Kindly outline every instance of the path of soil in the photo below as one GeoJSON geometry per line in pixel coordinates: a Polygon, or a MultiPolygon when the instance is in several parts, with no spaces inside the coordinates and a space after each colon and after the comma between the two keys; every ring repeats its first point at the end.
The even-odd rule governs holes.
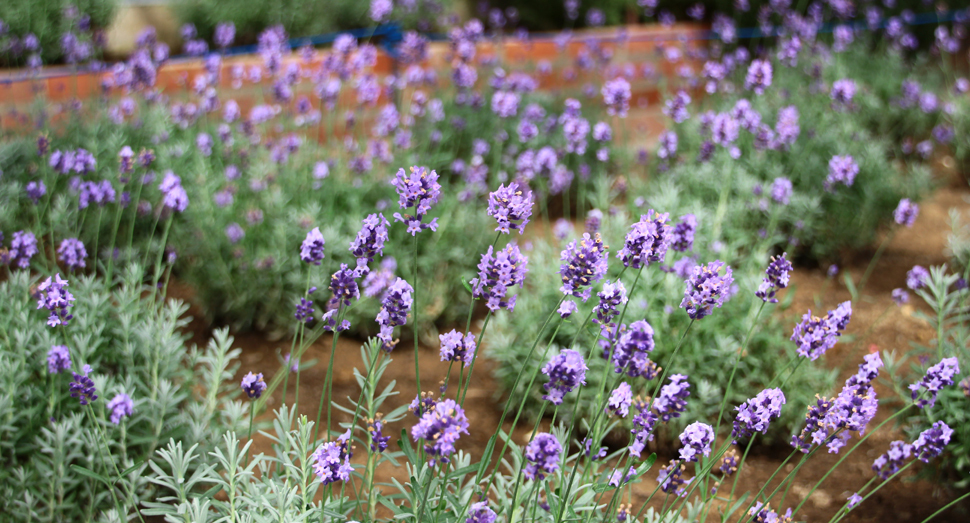
{"type": "MultiPolygon", "coordinates": [[[[945,263],[946,238],[950,231],[948,213],[954,207],[970,218],[970,194],[964,181],[953,180],[920,205],[922,210],[915,226],[896,234],[877,266],[863,296],[853,303],[854,314],[847,332],[859,338],[859,343],[840,343],[823,358],[827,364],[839,369],[842,381],[853,372],[871,346],[906,354],[912,341],[927,343],[935,333],[913,313],[924,306],[915,295],[910,305],[895,307],[890,296],[892,289],[905,286],[905,273],[914,265],[933,266],[945,263]]],[[[891,483],[847,516],[846,521],[919,522],[953,497],[929,481],[915,479],[913,473],[891,483]]],[[[890,441],[904,437],[888,427],[873,435],[813,494],[797,517],[803,521],[827,521],[842,505],[845,499],[872,478],[871,461],[886,450],[890,441]]],[[[493,400],[498,386],[490,375],[491,362],[484,358],[477,367],[465,407],[474,429],[460,440],[459,448],[479,457],[500,419],[502,404],[493,400]]],[[[797,292],[791,311],[800,314],[807,309],[827,310],[851,297],[843,284],[828,281],[822,270],[796,269],[789,292],[797,292]]],[[[242,371],[259,370],[270,376],[279,366],[277,354],[289,352],[289,340],[272,341],[257,333],[243,333],[235,337],[235,346],[242,348],[242,371]]],[[[310,347],[304,361],[315,358],[318,365],[301,372],[300,412],[314,420],[324,384],[331,342],[328,336],[310,347]]],[[[346,405],[350,396],[356,399],[358,392],[352,369],[360,364],[359,340],[343,338],[338,342],[334,368],[334,398],[346,405]]],[[[791,448],[754,449],[741,473],[738,492],[757,492],[789,452],[791,448]]],[[[394,361],[382,381],[396,380],[400,394],[392,402],[392,407],[411,400],[416,394],[413,353],[407,340],[393,354],[394,361]]],[[[819,452],[802,468],[785,504],[796,506],[840,456],[819,452]]],[[[423,346],[419,360],[425,390],[434,387],[447,371],[447,365],[439,361],[437,351],[423,346]]],[[[634,490],[633,505],[638,507],[656,487],[656,467],[675,456],[660,454],[658,464],[634,490]]],[[[871,258],[871,252],[859,253],[841,267],[859,278],[871,258]]],[[[191,327],[195,343],[205,343],[212,330],[196,321],[191,327]]],[[[966,514],[951,510],[935,521],[967,521],[966,514]]],[[[269,442],[257,437],[255,452],[270,452],[269,442]]],[[[390,469],[379,471],[379,482],[404,471],[390,469]]],[[[528,428],[521,428],[513,435],[517,441],[526,442],[528,428]]],[[[280,405],[279,391],[268,403],[270,410],[280,405]]],[[[399,424],[384,434],[398,435],[405,424],[399,424]]],[[[874,424],[886,417],[888,408],[883,408],[874,424]]],[[[880,397],[890,397],[886,391],[880,391],[880,397]]],[[[414,420],[406,418],[407,426],[414,420]]]]}

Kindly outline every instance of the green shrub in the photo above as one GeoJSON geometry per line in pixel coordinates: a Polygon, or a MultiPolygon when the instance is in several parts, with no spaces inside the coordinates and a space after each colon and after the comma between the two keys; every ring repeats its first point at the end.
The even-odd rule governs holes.
{"type": "MultiPolygon", "coordinates": [[[[62,62],[63,56],[60,40],[63,34],[75,28],[75,21],[65,18],[65,9],[73,6],[77,8],[79,14],[90,16],[92,29],[106,29],[112,21],[118,2],[117,0],[43,0],[36,2],[0,2],[0,20],[7,26],[10,34],[22,37],[28,33],[33,33],[39,39],[43,61],[48,64],[62,62]]],[[[0,53],[0,64],[23,66],[27,56],[15,58],[0,53]]]]}

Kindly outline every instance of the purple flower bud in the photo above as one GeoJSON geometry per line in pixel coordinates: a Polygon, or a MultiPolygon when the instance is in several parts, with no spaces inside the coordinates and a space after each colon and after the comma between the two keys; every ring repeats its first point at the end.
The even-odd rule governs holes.
{"type": "Polygon", "coordinates": [[[917,204],[913,203],[907,198],[902,198],[894,212],[894,219],[897,224],[907,227],[912,227],[919,213],[919,207],[917,204]]]}
{"type": "Polygon", "coordinates": [[[315,473],[324,486],[339,481],[348,481],[353,470],[350,460],[352,453],[352,448],[350,444],[351,433],[349,429],[335,441],[324,443],[311,455],[312,465],[315,473]]]}
{"type": "Polygon", "coordinates": [[[252,399],[258,399],[266,389],[267,385],[263,380],[263,373],[254,374],[250,372],[241,380],[241,389],[252,399]]]}
{"type": "Polygon", "coordinates": [[[133,409],[134,405],[132,400],[127,394],[119,393],[107,404],[107,409],[111,410],[110,421],[115,424],[118,425],[123,417],[130,417],[133,413],[133,409]]]}
{"type": "Polygon", "coordinates": [[[942,388],[954,384],[954,376],[960,373],[958,358],[954,357],[942,359],[938,364],[931,367],[920,381],[919,381],[908,386],[911,391],[911,397],[919,408],[934,407],[939,392],[942,388]],[[926,393],[929,397],[921,397],[921,389],[926,389],[926,393]]]}
{"type": "Polygon", "coordinates": [[[71,367],[71,361],[68,347],[63,345],[52,345],[47,356],[48,370],[50,374],[57,374],[63,371],[69,370],[71,367]]]}
{"type": "Polygon", "coordinates": [[[317,226],[307,233],[306,237],[301,246],[301,261],[315,265],[320,265],[324,256],[324,249],[325,239],[317,226]]]}
{"type": "Polygon", "coordinates": [[[556,405],[560,405],[565,395],[581,384],[585,384],[585,376],[588,368],[579,352],[567,349],[553,357],[541,370],[545,375],[549,377],[549,381],[544,386],[547,392],[542,398],[549,401],[556,405]]]}

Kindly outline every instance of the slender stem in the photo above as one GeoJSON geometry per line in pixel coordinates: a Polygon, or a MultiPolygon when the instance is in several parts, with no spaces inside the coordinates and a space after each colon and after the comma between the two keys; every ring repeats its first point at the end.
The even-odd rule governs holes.
{"type": "MultiPolygon", "coordinates": [[[[254,418],[255,409],[255,405],[251,403],[250,408],[250,414],[248,434],[248,439],[252,442],[252,429],[254,418]]],[[[252,446],[251,444],[247,447],[246,462],[246,466],[248,466],[250,459],[250,451],[252,446]]]]}
{"type": "Polygon", "coordinates": [[[419,397],[422,391],[420,375],[419,354],[418,325],[420,308],[419,308],[417,288],[418,288],[418,244],[417,235],[413,234],[413,264],[413,269],[414,275],[412,297],[414,322],[412,327],[414,334],[414,355],[415,375],[417,391],[419,397]]]}
{"type": "Polygon", "coordinates": [[[894,227],[881,243],[873,257],[870,261],[864,274],[857,288],[857,292],[861,295],[862,292],[878,261],[886,248],[896,233],[897,229],[894,227]]]}
{"type": "Polygon", "coordinates": [[[746,334],[740,349],[737,354],[732,369],[728,384],[725,389],[716,424],[714,433],[716,436],[719,432],[719,429],[728,400],[732,390],[734,378],[742,356],[747,348],[747,344],[762,312],[767,302],[763,300],[754,319],[746,334]]]}
{"type": "Polygon", "coordinates": [[[330,442],[331,432],[332,410],[332,403],[331,399],[332,395],[333,377],[333,364],[340,332],[338,329],[341,323],[343,314],[343,306],[337,315],[336,326],[333,333],[331,351],[325,381],[326,395],[321,395],[320,402],[318,407],[317,422],[314,428],[314,443],[317,440],[319,423],[321,418],[324,400],[326,397],[327,403],[327,428],[326,439],[330,442]]]}
{"type": "Polygon", "coordinates": [[[938,515],[955,505],[969,497],[970,497],[970,492],[968,492],[952,501],[929,516],[925,519],[924,519],[922,523],[927,523],[938,515]]]}

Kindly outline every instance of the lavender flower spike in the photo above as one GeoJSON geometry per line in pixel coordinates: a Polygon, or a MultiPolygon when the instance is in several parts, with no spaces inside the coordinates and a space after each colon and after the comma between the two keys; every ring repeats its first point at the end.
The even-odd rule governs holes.
{"type": "Polygon", "coordinates": [[[49,351],[47,357],[48,369],[50,374],[57,374],[63,371],[69,370],[71,366],[71,361],[68,347],[63,345],[53,345],[49,351]]]}
{"type": "Polygon", "coordinates": [[[586,232],[578,244],[574,239],[561,254],[561,262],[560,274],[563,284],[560,291],[567,295],[571,295],[580,298],[585,302],[591,295],[591,283],[601,280],[607,270],[607,252],[608,246],[604,245],[598,232],[592,237],[586,232]]]}
{"type": "Polygon", "coordinates": [[[250,372],[241,380],[241,389],[252,399],[258,399],[267,387],[266,383],[263,380],[263,373],[254,374],[250,372]]]}
{"type": "Polygon", "coordinates": [[[560,458],[562,451],[562,446],[556,437],[549,433],[538,433],[530,442],[525,451],[525,457],[528,463],[523,471],[523,475],[528,479],[542,481],[549,475],[557,472],[560,468],[560,458]]]}
{"type": "Polygon", "coordinates": [[[810,311],[803,315],[802,322],[796,325],[791,338],[798,346],[797,352],[799,356],[806,357],[813,361],[835,346],[838,338],[847,325],[852,313],[851,303],[847,301],[839,305],[836,309],[831,311],[823,318],[812,316],[810,311]]]}
{"type": "Polygon", "coordinates": [[[521,253],[515,242],[511,242],[505,248],[493,253],[493,246],[483,255],[478,266],[479,272],[478,276],[469,282],[473,289],[473,298],[478,299],[487,298],[487,306],[493,312],[506,307],[511,312],[514,308],[517,295],[508,298],[509,289],[517,285],[521,287],[527,272],[528,259],[521,253]]]}
{"type": "Polygon", "coordinates": [[[715,438],[713,428],[709,425],[700,422],[696,422],[687,426],[680,436],[680,441],[684,446],[679,450],[680,459],[686,462],[696,462],[699,458],[699,454],[706,457],[710,455],[711,445],[715,438]]]}
{"type": "Polygon", "coordinates": [[[912,228],[919,213],[919,206],[916,204],[911,202],[908,198],[903,198],[899,203],[894,212],[894,219],[897,224],[912,228]]]}
{"type": "Polygon", "coordinates": [[[931,458],[941,455],[945,446],[950,442],[953,431],[947,424],[942,421],[936,421],[930,429],[924,430],[913,444],[913,449],[918,459],[927,464],[931,458]]]}
{"type": "Polygon", "coordinates": [[[320,265],[324,256],[324,247],[325,241],[318,227],[316,227],[307,233],[306,237],[301,246],[301,261],[315,265],[320,265]]]}
{"type": "Polygon", "coordinates": [[[911,396],[919,408],[934,407],[939,392],[942,388],[954,384],[954,377],[960,372],[958,359],[954,357],[942,359],[938,364],[931,367],[920,381],[910,385],[911,396]],[[928,397],[919,398],[920,394],[920,390],[925,388],[928,397]]]}
{"type": "Polygon", "coordinates": [[[404,325],[407,320],[407,314],[410,310],[413,302],[412,294],[414,289],[403,279],[397,278],[396,282],[390,285],[382,301],[382,307],[375,320],[380,326],[380,331],[377,337],[381,340],[383,350],[390,352],[398,342],[392,338],[393,327],[404,325]]]}
{"type": "Polygon", "coordinates": [[[792,269],[792,265],[786,258],[786,253],[782,253],[781,257],[772,257],[765,274],[765,278],[756,292],[756,296],[760,298],[765,302],[777,303],[778,301],[775,295],[778,289],[787,288],[789,281],[789,274],[792,269]]]}
{"type": "Polygon", "coordinates": [[[84,365],[82,369],[83,374],[73,373],[73,379],[69,386],[70,396],[78,400],[83,407],[90,402],[97,400],[96,389],[93,380],[88,376],[91,370],[90,365],[84,365]]]}
{"type": "Polygon", "coordinates": [[[119,393],[107,404],[107,408],[111,411],[110,417],[110,421],[116,425],[120,424],[122,418],[132,416],[134,404],[132,400],[127,394],[119,393]]]}
{"type": "Polygon", "coordinates": [[[781,390],[777,388],[763,390],[754,398],[750,399],[735,409],[738,413],[732,431],[733,444],[737,444],[739,439],[748,437],[757,432],[765,434],[771,421],[780,417],[782,407],[786,402],[786,398],[781,390]]]}
{"type": "Polygon", "coordinates": [[[503,183],[496,191],[490,193],[487,214],[495,218],[498,225],[495,230],[509,235],[510,230],[518,230],[521,235],[524,231],[524,226],[528,223],[531,216],[534,200],[532,191],[524,192],[519,187],[517,183],[513,182],[506,187],[503,183]]]}
{"type": "Polygon", "coordinates": [[[410,174],[406,174],[403,168],[398,171],[395,178],[392,182],[399,196],[399,208],[404,209],[415,208],[415,215],[402,215],[398,213],[394,213],[395,220],[408,224],[407,231],[414,236],[420,231],[426,229],[437,230],[437,217],[426,224],[422,222],[423,218],[438,201],[441,191],[441,186],[436,172],[425,167],[413,166],[410,169],[410,174]]]}
{"type": "Polygon", "coordinates": [[[691,275],[686,281],[685,296],[680,304],[681,308],[685,308],[691,319],[698,320],[710,315],[714,307],[720,308],[723,304],[734,281],[731,268],[720,261],[716,260],[707,264],[695,266],[691,275]],[[719,274],[722,268],[726,269],[724,275],[719,274]]]}
{"type": "Polygon", "coordinates": [[[552,358],[541,370],[550,380],[544,386],[548,393],[542,397],[556,405],[561,404],[565,395],[581,384],[585,384],[585,376],[588,369],[581,354],[575,350],[567,349],[552,358]]]}
{"type": "Polygon", "coordinates": [[[383,247],[388,238],[388,231],[389,223],[382,214],[372,214],[363,219],[361,229],[350,245],[350,251],[357,259],[357,268],[358,276],[364,276],[369,272],[368,265],[378,255],[383,255],[383,247]]]}
{"type": "Polygon", "coordinates": [[[669,213],[659,213],[651,209],[646,214],[641,216],[639,221],[632,225],[625,238],[624,246],[617,254],[617,258],[621,259],[625,266],[637,269],[648,265],[652,262],[659,263],[663,262],[668,248],[671,242],[671,228],[668,223],[669,213]]]}
{"type": "Polygon", "coordinates": [[[48,277],[38,288],[39,297],[37,309],[47,308],[50,313],[47,324],[52,327],[59,325],[66,325],[73,316],[69,310],[75,300],[72,294],[67,290],[68,284],[67,280],[62,279],[59,273],[52,278],[48,277]]]}
{"type": "Polygon", "coordinates": [[[455,444],[462,433],[468,434],[469,423],[462,407],[453,400],[445,399],[437,404],[435,408],[424,413],[418,423],[411,428],[411,435],[414,440],[423,439],[425,443],[424,449],[429,457],[429,466],[433,467],[438,463],[446,464],[450,462],[448,456],[456,451],[455,444]]]}
{"type": "Polygon", "coordinates": [[[441,361],[457,361],[461,362],[463,366],[468,366],[471,362],[475,355],[476,347],[475,335],[470,332],[464,335],[456,330],[453,330],[448,333],[439,335],[441,361]]]}
{"type": "Polygon", "coordinates": [[[349,461],[353,451],[349,445],[350,437],[350,429],[336,440],[323,444],[311,455],[312,465],[315,473],[320,479],[324,486],[338,481],[348,481],[353,468],[349,461]]]}

